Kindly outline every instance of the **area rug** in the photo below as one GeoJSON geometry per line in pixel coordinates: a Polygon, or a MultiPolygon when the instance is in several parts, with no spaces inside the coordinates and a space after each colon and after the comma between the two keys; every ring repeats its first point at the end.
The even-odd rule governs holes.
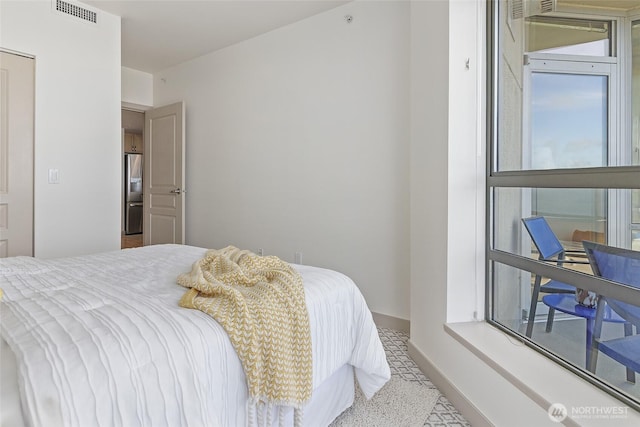
{"type": "Polygon", "coordinates": [[[430,389],[417,383],[406,381],[393,376],[388,383],[370,400],[366,400],[361,391],[356,386],[356,393],[354,404],[337,418],[329,427],[413,427],[423,426],[433,409],[440,395],[438,389],[430,389]]]}

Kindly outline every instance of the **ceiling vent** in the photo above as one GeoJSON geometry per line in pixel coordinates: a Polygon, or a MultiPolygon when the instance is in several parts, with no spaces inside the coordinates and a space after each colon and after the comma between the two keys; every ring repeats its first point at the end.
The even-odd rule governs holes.
{"type": "Polygon", "coordinates": [[[61,0],[56,0],[56,11],[73,16],[92,23],[97,23],[97,16],[96,12],[92,11],[68,2],[61,0]]]}
{"type": "Polygon", "coordinates": [[[510,3],[511,9],[510,11],[511,19],[519,19],[552,12],[556,10],[556,0],[511,0],[510,3]]]}

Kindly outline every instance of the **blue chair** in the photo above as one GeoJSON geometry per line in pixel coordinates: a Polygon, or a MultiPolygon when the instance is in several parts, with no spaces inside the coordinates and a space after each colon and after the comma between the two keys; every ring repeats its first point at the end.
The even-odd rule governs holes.
{"type": "MultiPolygon", "coordinates": [[[[627,370],[627,380],[635,383],[635,372],[640,372],[640,335],[633,335],[632,326],[636,326],[636,331],[640,330],[640,307],[626,302],[600,295],[598,299],[593,336],[590,361],[588,370],[595,373],[598,353],[600,351],[625,366],[627,370]],[[601,341],[601,333],[603,313],[607,305],[627,321],[624,337],[605,341],[601,341]]],[[[584,240],[583,245],[595,275],[613,281],[634,287],[640,288],[640,252],[636,251],[608,246],[584,240]]]]}
{"type": "MultiPolygon", "coordinates": [[[[582,264],[588,264],[588,261],[568,260],[564,258],[566,254],[573,253],[585,255],[583,251],[567,251],[560,242],[544,217],[540,216],[533,216],[535,217],[523,218],[522,221],[532,240],[539,254],[539,260],[549,262],[553,262],[562,267],[563,263],[582,264]]],[[[539,274],[535,277],[527,323],[526,336],[531,338],[539,294],[540,292],[553,294],[558,293],[571,294],[575,294],[576,288],[572,285],[554,280],[541,284],[542,278],[539,274]]],[[[546,328],[546,332],[551,332],[555,312],[555,308],[549,307],[546,328]]]]}

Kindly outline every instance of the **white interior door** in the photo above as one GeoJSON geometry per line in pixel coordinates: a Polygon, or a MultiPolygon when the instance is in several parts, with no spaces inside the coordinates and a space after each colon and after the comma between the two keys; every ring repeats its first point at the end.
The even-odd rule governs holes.
{"type": "Polygon", "coordinates": [[[184,104],[180,102],[145,112],[144,153],[144,208],[143,231],[144,245],[171,243],[184,244],[185,225],[184,220],[184,175],[185,147],[184,104]]]}
{"type": "Polygon", "coordinates": [[[34,125],[34,68],[34,59],[0,51],[0,257],[24,255],[33,257],[33,193],[34,125]]]}

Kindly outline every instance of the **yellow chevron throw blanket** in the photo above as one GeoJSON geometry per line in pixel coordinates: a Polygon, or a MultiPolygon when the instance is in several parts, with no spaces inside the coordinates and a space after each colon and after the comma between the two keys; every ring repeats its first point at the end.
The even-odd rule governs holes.
{"type": "MultiPolygon", "coordinates": [[[[267,425],[271,425],[271,406],[294,406],[294,425],[302,425],[302,405],[310,399],[312,391],[312,356],[309,320],[301,276],[287,263],[274,256],[259,256],[249,251],[230,246],[220,250],[209,250],[203,259],[195,262],[190,273],[181,274],[177,279],[180,285],[190,288],[179,302],[182,307],[198,309],[210,315],[224,327],[241,361],[247,380],[250,399],[248,410],[249,425],[252,425],[257,412],[258,424],[262,425],[262,409],[266,409],[267,425]]],[[[281,425],[283,411],[279,411],[281,425]]]]}

